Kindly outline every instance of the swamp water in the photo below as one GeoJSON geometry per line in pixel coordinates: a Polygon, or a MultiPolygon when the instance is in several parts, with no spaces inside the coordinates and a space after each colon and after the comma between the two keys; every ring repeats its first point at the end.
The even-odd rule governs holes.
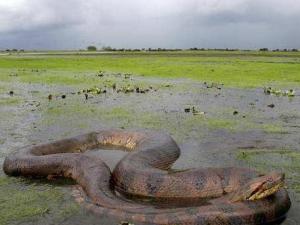
{"type": "MultiPolygon", "coordinates": [[[[182,149],[181,156],[174,165],[174,169],[183,169],[199,167],[211,167],[238,166],[253,167],[263,171],[276,170],[285,171],[287,184],[292,202],[292,206],[287,219],[281,224],[288,225],[300,224],[299,212],[300,208],[300,140],[299,136],[300,124],[300,95],[290,98],[283,96],[264,95],[263,88],[251,89],[234,89],[221,86],[208,88],[203,83],[186,80],[151,79],[142,77],[132,77],[129,84],[135,87],[151,88],[147,93],[126,92],[117,92],[108,87],[106,93],[96,94],[89,94],[86,100],[84,93],[78,94],[80,90],[87,88],[79,85],[57,86],[16,82],[12,83],[0,82],[0,161],[1,167],[5,156],[19,150],[22,146],[41,143],[68,137],[99,129],[110,128],[130,129],[143,128],[163,130],[171,134],[182,149]],[[50,101],[47,97],[50,93],[54,96],[50,101]],[[10,90],[14,91],[13,95],[8,94],[10,90]],[[272,103],[275,107],[268,107],[272,103]]],[[[0,224],[62,224],[66,225],[83,224],[117,224],[121,222],[112,218],[96,217],[74,201],[71,193],[73,182],[61,180],[53,181],[8,177],[0,170],[0,224]]],[[[118,151],[94,151],[86,154],[96,154],[100,157],[112,168],[126,153],[118,151]]],[[[113,79],[117,84],[124,85],[124,79],[113,75],[105,75],[107,79],[113,79]]]]}

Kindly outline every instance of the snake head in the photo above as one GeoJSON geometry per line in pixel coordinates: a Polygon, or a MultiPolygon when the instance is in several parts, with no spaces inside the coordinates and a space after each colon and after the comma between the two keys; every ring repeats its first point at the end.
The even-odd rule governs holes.
{"type": "Polygon", "coordinates": [[[263,176],[258,177],[251,180],[247,183],[234,192],[230,198],[231,203],[232,202],[242,201],[249,200],[247,201],[252,201],[264,198],[271,195],[275,193],[280,189],[284,187],[284,181],[285,175],[282,173],[274,172],[270,172],[270,173],[263,176]]]}

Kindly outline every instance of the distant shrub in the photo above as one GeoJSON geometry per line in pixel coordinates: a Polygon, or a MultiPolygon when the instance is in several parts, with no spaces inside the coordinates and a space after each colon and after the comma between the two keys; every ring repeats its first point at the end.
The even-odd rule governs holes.
{"type": "Polygon", "coordinates": [[[112,51],[113,50],[112,47],[108,46],[104,46],[103,45],[102,50],[107,51],[112,51]]]}
{"type": "Polygon", "coordinates": [[[96,51],[98,49],[94,46],[88,46],[87,49],[89,51],[96,51]]]}
{"type": "Polygon", "coordinates": [[[267,48],[263,48],[259,49],[259,51],[269,51],[269,49],[267,48]]]}

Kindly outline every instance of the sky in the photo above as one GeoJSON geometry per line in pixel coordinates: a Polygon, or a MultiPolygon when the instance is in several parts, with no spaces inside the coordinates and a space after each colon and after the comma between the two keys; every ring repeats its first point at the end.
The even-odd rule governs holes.
{"type": "Polygon", "coordinates": [[[109,46],[116,48],[190,48],[194,47],[203,48],[232,48],[249,49],[268,48],[272,49],[295,48],[300,49],[300,0],[294,0],[0,0],[0,49],[14,48],[21,49],[47,49],[51,50],[66,49],[84,49],[89,45],[94,45],[98,47],[109,46]]]}

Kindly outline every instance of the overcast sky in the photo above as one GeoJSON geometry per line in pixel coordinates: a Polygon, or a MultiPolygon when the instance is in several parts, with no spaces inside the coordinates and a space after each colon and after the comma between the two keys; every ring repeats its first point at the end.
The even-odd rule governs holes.
{"type": "Polygon", "coordinates": [[[300,48],[300,0],[0,0],[0,49],[13,48],[36,49],[79,49],[91,44],[100,47],[104,45],[119,48],[158,48],[188,48],[192,47],[207,48],[235,48],[252,49],[264,47],[273,48],[300,48]]]}

